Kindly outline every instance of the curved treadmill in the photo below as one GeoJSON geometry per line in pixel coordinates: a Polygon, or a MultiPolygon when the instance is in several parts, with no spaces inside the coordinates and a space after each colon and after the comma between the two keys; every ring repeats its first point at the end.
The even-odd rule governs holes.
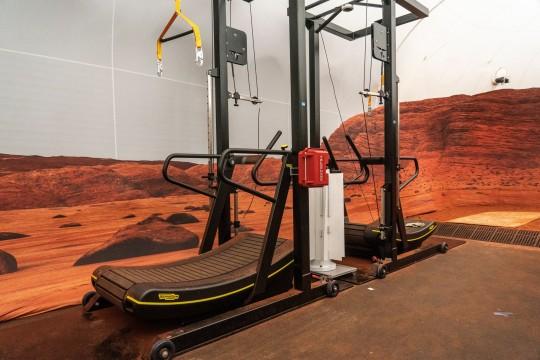
{"type": "MultiPolygon", "coordinates": [[[[198,256],[167,264],[135,267],[115,266],[102,266],[96,269],[91,277],[96,293],[91,293],[91,299],[83,298],[83,304],[88,311],[105,306],[104,303],[110,303],[138,316],[149,318],[180,318],[188,320],[195,319],[286,291],[292,287],[293,269],[293,242],[277,238],[291,179],[287,164],[289,151],[242,149],[228,149],[222,155],[172,154],[165,160],[163,171],[164,178],[172,183],[214,198],[199,251],[198,256]],[[226,205],[226,200],[238,187],[272,203],[269,220],[264,234],[242,233],[213,249],[213,245],[226,205]],[[282,155],[281,170],[273,197],[232,181],[235,163],[261,163],[264,158],[239,158],[235,153],[258,155],[282,155]],[[219,158],[219,181],[216,194],[209,193],[169,177],[168,170],[172,158],[208,157],[219,158]]],[[[256,172],[253,176],[257,181],[256,172]]]]}
{"type": "MultiPolygon", "coordinates": [[[[217,248],[196,257],[172,263],[154,266],[126,267],[103,266],[96,269],[92,276],[92,282],[96,290],[103,298],[127,311],[143,317],[158,318],[196,318],[204,314],[223,311],[224,309],[240,305],[246,300],[254,286],[258,260],[261,253],[264,236],[251,233],[243,233],[217,248]]],[[[290,289],[292,285],[293,241],[277,239],[276,247],[274,252],[265,295],[269,296],[290,289]]]]}
{"type": "MultiPolygon", "coordinates": [[[[369,224],[352,223],[346,218],[345,225],[345,247],[347,255],[353,255],[381,256],[384,258],[387,254],[381,254],[380,223],[376,222],[369,224]]],[[[423,242],[434,232],[437,226],[436,222],[413,219],[404,219],[400,201],[398,203],[398,236],[396,240],[399,246],[399,252],[413,250],[421,246],[423,242]],[[406,242],[402,245],[402,232],[406,234],[406,242]]],[[[323,142],[328,152],[330,158],[329,167],[331,171],[340,171],[338,162],[346,162],[359,163],[361,170],[361,174],[353,180],[345,182],[345,185],[361,185],[366,183],[370,177],[370,170],[368,165],[385,165],[385,157],[362,157],[352,138],[346,133],[345,138],[356,159],[338,159],[335,157],[327,137],[322,137],[323,142]]],[[[399,189],[402,190],[418,177],[420,170],[418,160],[414,157],[400,157],[400,161],[412,161],[415,167],[415,171],[413,175],[405,181],[400,184],[399,189]]],[[[347,210],[345,206],[345,214],[347,214],[347,210]]]]}
{"type": "MultiPolygon", "coordinates": [[[[350,255],[360,254],[369,256],[378,255],[378,247],[380,243],[380,237],[379,222],[366,225],[364,224],[345,222],[345,241],[346,253],[350,255]]],[[[411,219],[409,220],[404,220],[405,224],[405,229],[407,236],[407,250],[413,250],[421,246],[423,242],[436,230],[437,224],[432,221],[428,221],[411,219]]],[[[402,241],[398,232],[397,240],[398,244],[402,241]]]]}

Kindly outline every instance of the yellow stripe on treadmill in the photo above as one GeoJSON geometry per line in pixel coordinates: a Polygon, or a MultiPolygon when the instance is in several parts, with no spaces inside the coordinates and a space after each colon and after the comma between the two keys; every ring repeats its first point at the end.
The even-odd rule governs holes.
{"type": "MultiPolygon", "coordinates": [[[[416,238],[412,239],[407,239],[407,242],[412,241],[420,240],[421,239],[431,234],[437,227],[437,225],[433,224],[431,229],[426,233],[416,238]]],[[[400,238],[399,240],[401,240],[400,238]]]]}
{"type": "MultiPolygon", "coordinates": [[[[407,239],[407,242],[420,240],[421,239],[431,234],[437,227],[437,225],[435,224],[433,224],[428,232],[419,236],[419,237],[412,239],[407,239]]],[[[375,233],[380,233],[380,230],[372,229],[371,231],[375,233]]],[[[398,237],[397,240],[401,241],[400,237],[399,239],[398,237]]]]}
{"type": "MultiPolygon", "coordinates": [[[[210,301],[226,297],[241,292],[250,288],[256,285],[253,283],[251,284],[227,293],[207,298],[174,302],[160,303],[162,302],[150,302],[140,301],[130,296],[126,296],[126,300],[128,300],[136,304],[141,305],[161,306],[180,305],[190,304],[210,301]]],[[[290,265],[294,263],[294,260],[292,260],[285,265],[269,275],[268,278],[272,277],[283,270],[290,265]]]]}

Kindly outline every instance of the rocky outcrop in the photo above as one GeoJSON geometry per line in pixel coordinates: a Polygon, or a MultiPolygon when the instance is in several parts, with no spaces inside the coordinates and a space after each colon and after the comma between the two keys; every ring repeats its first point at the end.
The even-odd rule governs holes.
{"type": "Polygon", "coordinates": [[[16,239],[28,237],[29,235],[24,234],[20,233],[10,232],[0,232],[0,241],[16,239]]]}
{"type": "MultiPolygon", "coordinates": [[[[161,176],[161,162],[124,162],[112,161],[108,164],[73,165],[69,158],[56,158],[55,167],[43,168],[42,162],[47,163],[49,158],[39,157],[30,157],[33,162],[27,162],[23,168],[17,167],[8,171],[9,166],[4,163],[4,158],[0,162],[0,170],[4,168],[4,175],[0,177],[0,188],[2,188],[2,200],[0,204],[0,210],[8,210],[33,208],[73,206],[114,201],[138,199],[188,193],[178,187],[168,183],[161,176]],[[65,161],[67,165],[63,167],[59,166],[61,161],[65,161]],[[33,163],[36,169],[30,169],[33,163]]],[[[194,178],[186,172],[181,163],[175,163],[170,170],[171,175],[180,180],[197,185],[203,185],[203,179],[194,178]]]]}
{"type": "Polygon", "coordinates": [[[16,259],[14,256],[7,252],[0,250],[0,275],[11,273],[17,271],[18,267],[16,259]]]}
{"type": "Polygon", "coordinates": [[[197,206],[189,205],[184,208],[184,210],[189,211],[204,211],[208,212],[210,210],[210,206],[205,204],[206,205],[197,206]]]}
{"type": "Polygon", "coordinates": [[[122,259],[166,252],[189,249],[197,247],[199,240],[197,235],[190,231],[179,225],[174,225],[157,216],[152,216],[136,224],[127,226],[113,235],[111,239],[99,247],[88,252],[75,262],[75,266],[122,259]]]}
{"type": "MultiPolygon", "coordinates": [[[[443,207],[466,205],[514,205],[538,201],[540,181],[540,136],[540,88],[519,90],[501,90],[470,96],[463,95],[401,103],[401,154],[418,156],[421,167],[420,177],[402,193],[404,206],[417,212],[428,211],[443,207]]],[[[2,191],[1,210],[70,206],[190,193],[164,181],[161,175],[162,162],[141,162],[69,157],[49,157],[0,155],[0,187],[2,191]]],[[[369,155],[367,144],[366,131],[369,135],[371,155],[381,155],[383,151],[383,110],[379,107],[365,120],[362,113],[345,121],[345,128],[365,155],[369,155]]],[[[208,166],[177,162],[171,165],[171,176],[205,189],[208,184],[204,177],[208,172],[208,166]]],[[[378,168],[374,173],[375,182],[364,185],[361,190],[357,187],[350,187],[346,192],[354,204],[365,197],[374,206],[374,187],[378,191],[383,177],[382,171],[378,168]]],[[[353,156],[348,149],[340,126],[329,138],[338,156],[353,156]]],[[[260,177],[266,180],[277,179],[280,161],[276,159],[267,159],[260,170],[260,177]]],[[[251,166],[238,165],[233,178],[252,187],[251,166]]],[[[189,205],[185,210],[194,211],[208,209],[189,205]]],[[[354,175],[354,168],[346,169],[350,177],[354,175]]]]}
{"type": "Polygon", "coordinates": [[[59,228],[66,228],[81,227],[82,225],[82,224],[75,222],[71,222],[73,223],[68,223],[60,225],[59,228]]]}
{"type": "MultiPolygon", "coordinates": [[[[421,170],[420,177],[401,194],[405,207],[425,211],[454,206],[471,205],[509,205],[538,204],[540,200],[540,145],[540,122],[538,117],[540,113],[540,88],[519,90],[501,90],[470,96],[463,95],[401,103],[400,107],[401,137],[400,142],[401,154],[419,157],[421,170]]],[[[373,155],[381,155],[383,151],[383,108],[378,108],[364,121],[363,113],[345,121],[345,129],[365,156],[369,155],[366,134],[366,124],[373,155]]],[[[343,128],[338,128],[329,139],[339,158],[351,156],[343,136],[343,128]]],[[[373,183],[363,185],[363,197],[368,197],[373,206],[373,183]]],[[[383,179],[383,172],[376,170],[377,191],[383,179]]],[[[360,193],[359,187],[352,187],[347,193],[360,193]]],[[[349,168],[349,177],[355,169],[349,168]]]]}
{"type": "Polygon", "coordinates": [[[167,217],[166,221],[172,224],[177,225],[195,223],[199,222],[199,219],[192,215],[187,213],[174,213],[167,217]]]}

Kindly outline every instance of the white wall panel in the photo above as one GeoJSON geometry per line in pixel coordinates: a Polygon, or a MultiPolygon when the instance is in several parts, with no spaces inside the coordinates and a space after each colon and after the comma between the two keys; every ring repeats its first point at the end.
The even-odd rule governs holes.
{"type": "Polygon", "coordinates": [[[36,57],[0,52],[0,153],[50,155],[69,155],[107,157],[114,157],[114,148],[112,106],[111,72],[106,69],[36,57]]]}
{"type": "MultiPolygon", "coordinates": [[[[114,119],[117,123],[118,157],[128,159],[160,159],[170,151],[206,151],[206,71],[211,65],[211,1],[183,0],[184,11],[202,26],[206,63],[201,69],[194,64],[194,44],[191,36],[164,45],[165,79],[155,78],[155,39],[172,13],[174,4],[173,0],[143,1],[113,0],[0,0],[0,86],[2,143],[0,151],[20,154],[114,156],[114,119]],[[116,69],[114,83],[111,66],[116,69]]],[[[515,0],[510,6],[506,1],[474,2],[463,0],[423,0],[430,9],[439,6],[422,22],[403,26],[398,29],[399,50],[398,67],[401,100],[413,100],[464,93],[469,94],[493,90],[490,79],[499,67],[505,67],[510,75],[511,87],[520,88],[538,86],[540,82],[540,45],[538,41],[540,5],[539,1],[515,0]]],[[[259,80],[259,96],[267,101],[261,106],[261,145],[279,129],[283,129],[290,143],[290,105],[287,0],[253,1],[252,8],[259,80]]],[[[344,119],[363,111],[359,92],[369,80],[370,63],[366,64],[367,79],[364,79],[364,47],[370,48],[370,40],[349,42],[326,33],[325,40],[338,99],[344,119]]],[[[231,102],[231,146],[257,146],[256,107],[246,104],[234,109],[231,102]]],[[[328,135],[340,124],[324,56],[321,51],[321,81],[322,135],[328,135]]],[[[246,31],[251,52],[250,6],[242,1],[232,1],[232,26],[246,31]]],[[[366,24],[364,8],[337,18],[341,25],[351,28],[360,28],[366,24]]],[[[236,66],[237,90],[244,94],[249,92],[246,68],[236,66]]],[[[380,64],[373,61],[371,89],[378,88],[380,64]]],[[[255,94],[254,62],[250,51],[251,91],[255,94]]],[[[180,21],[171,34],[187,29],[180,21]]],[[[376,14],[368,14],[368,24],[376,18],[376,14]]]]}
{"type": "Polygon", "coordinates": [[[206,88],[153,77],[143,76],[116,70],[115,82],[117,95],[116,100],[119,157],[123,159],[146,159],[153,160],[164,159],[170,152],[207,152],[206,137],[206,88]]]}
{"type": "Polygon", "coordinates": [[[259,126],[259,132],[257,122],[258,112],[258,108],[250,103],[242,102],[239,107],[231,106],[230,119],[230,141],[231,147],[252,147],[256,148],[258,144],[258,138],[257,134],[259,133],[259,147],[264,148],[279,129],[283,133],[275,147],[277,149],[280,144],[290,144],[291,139],[290,126],[290,105],[271,101],[266,101],[260,105],[261,108],[259,126]]]}
{"type": "Polygon", "coordinates": [[[0,48],[4,48],[102,65],[111,65],[111,32],[113,1],[97,0],[30,0],[26,1],[16,0],[0,0],[0,48]]]}

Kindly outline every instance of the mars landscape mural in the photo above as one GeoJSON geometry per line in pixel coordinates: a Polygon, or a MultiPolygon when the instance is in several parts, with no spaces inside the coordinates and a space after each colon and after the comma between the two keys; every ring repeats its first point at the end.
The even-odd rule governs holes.
{"type": "MultiPolygon", "coordinates": [[[[0,291],[3,299],[0,305],[0,322],[78,303],[83,293],[90,289],[90,274],[95,267],[106,262],[139,265],[172,261],[195,255],[208,213],[208,199],[179,189],[161,179],[161,162],[116,160],[89,158],[23,156],[3,154],[0,158],[0,291]]],[[[540,88],[522,90],[502,90],[470,96],[463,95],[401,103],[401,153],[419,158],[421,170],[419,178],[401,194],[406,215],[442,220],[494,210],[540,213],[540,88]]],[[[368,154],[366,124],[373,155],[382,155],[383,109],[376,109],[370,116],[360,114],[349,119],[330,136],[330,141],[340,158],[350,156],[343,134],[344,128],[364,154],[368,154]]],[[[376,194],[383,178],[381,169],[374,169],[374,183],[347,188],[345,201],[352,220],[369,221],[377,218],[376,194]]],[[[240,193],[240,230],[260,231],[264,228],[269,206],[265,201],[240,193]]],[[[175,163],[172,175],[201,187],[206,186],[206,165],[175,163]]],[[[291,210],[287,207],[280,236],[291,237],[291,210]]],[[[270,159],[263,165],[262,174],[270,179],[275,173],[278,163],[270,159]]],[[[234,176],[250,185],[249,168],[239,167],[234,176]]],[[[540,229],[536,214],[523,227],[531,229],[540,229]]],[[[355,168],[345,168],[346,177],[354,176],[355,168]]],[[[402,173],[405,178],[411,169],[407,166],[402,173]]]]}

